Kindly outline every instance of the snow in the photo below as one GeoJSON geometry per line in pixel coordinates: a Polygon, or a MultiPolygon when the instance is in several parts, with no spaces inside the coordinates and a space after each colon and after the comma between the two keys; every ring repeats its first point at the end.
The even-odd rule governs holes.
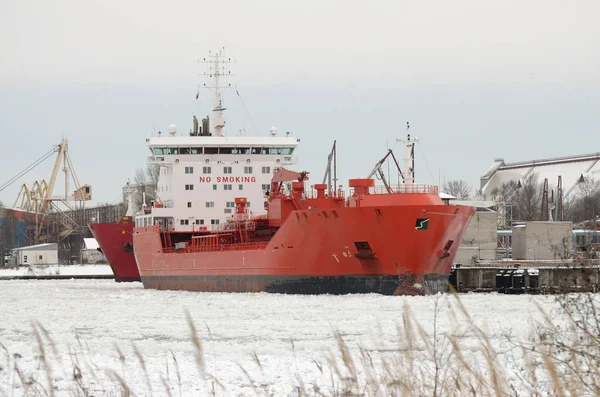
{"type": "Polygon", "coordinates": [[[33,265],[14,268],[0,269],[0,279],[5,277],[28,276],[55,275],[70,276],[93,275],[111,275],[113,274],[112,270],[108,264],[103,264],[99,265],[33,265]]]}
{"type": "MultiPolygon", "coordinates": [[[[334,334],[338,329],[354,357],[360,357],[359,346],[377,358],[410,348],[406,338],[399,337],[397,331],[403,328],[403,314],[407,308],[427,334],[433,335],[436,301],[439,308],[436,330],[441,335],[458,335],[464,353],[469,362],[480,365],[482,345],[472,326],[453,317],[450,312],[457,309],[457,303],[451,295],[415,297],[368,295],[327,296],[302,296],[267,294],[235,294],[145,290],[140,283],[116,283],[110,280],[12,281],[0,281],[2,312],[0,319],[0,340],[12,358],[18,352],[17,360],[20,370],[45,381],[45,376],[36,358],[38,354],[33,330],[35,320],[50,332],[50,338],[42,337],[47,345],[46,356],[53,359],[52,379],[60,395],[74,395],[73,363],[77,362],[83,373],[82,381],[94,395],[118,395],[118,384],[107,377],[116,374],[138,395],[164,395],[166,383],[173,395],[200,396],[211,394],[214,382],[202,380],[202,376],[213,376],[222,386],[214,386],[217,395],[255,395],[254,386],[274,395],[294,395],[300,378],[311,391],[313,383],[328,391],[333,386],[328,358],[341,356],[334,334]],[[186,313],[192,318],[202,347],[205,373],[200,373],[186,313]],[[149,374],[145,375],[135,350],[139,351],[149,374]]],[[[510,334],[517,340],[525,340],[530,336],[532,320],[542,318],[536,303],[546,310],[556,307],[553,298],[546,296],[521,296],[494,294],[464,294],[459,297],[476,324],[486,332],[501,361],[510,361],[514,355],[520,356],[521,349],[506,347],[504,335],[510,334]]],[[[7,371],[0,372],[0,394],[10,395],[6,381],[7,371]]],[[[425,354],[426,346],[417,342],[413,347],[415,354],[425,354]]],[[[14,383],[16,396],[23,392],[19,382],[14,383]]],[[[5,360],[0,349],[0,362],[5,360]]],[[[515,373],[507,379],[516,380],[515,373]]]]}
{"type": "Polygon", "coordinates": [[[99,245],[95,238],[83,238],[85,248],[89,250],[98,249],[99,247],[99,245]]]}

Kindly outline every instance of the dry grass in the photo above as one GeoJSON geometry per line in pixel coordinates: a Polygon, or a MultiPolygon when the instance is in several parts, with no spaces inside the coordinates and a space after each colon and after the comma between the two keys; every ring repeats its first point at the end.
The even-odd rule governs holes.
{"type": "MultiPolygon", "coordinates": [[[[315,357],[313,362],[321,381],[305,379],[297,367],[290,377],[290,393],[302,396],[600,396],[600,296],[590,294],[558,296],[558,312],[552,315],[537,306],[544,319],[536,324],[531,340],[518,342],[506,334],[505,342],[513,349],[523,352],[521,362],[501,362],[487,332],[478,327],[457,294],[432,296],[434,307],[433,332],[427,332],[407,306],[403,308],[401,321],[397,328],[396,349],[380,350],[350,343],[335,329],[332,334],[337,346],[326,358],[315,357]],[[438,319],[443,305],[449,308],[448,314],[456,328],[439,330],[438,319]],[[477,349],[465,348],[464,339],[467,334],[478,341],[477,349]],[[559,315],[562,321],[552,321],[559,315]]],[[[190,395],[182,390],[181,360],[170,350],[161,373],[153,373],[141,351],[133,343],[129,357],[119,346],[114,346],[115,362],[119,364],[114,368],[101,368],[91,362],[89,349],[78,337],[76,347],[69,347],[69,363],[65,364],[51,333],[38,323],[33,322],[35,365],[22,365],[23,357],[0,343],[0,396],[175,396],[190,395]]],[[[205,338],[201,338],[192,316],[185,312],[197,375],[194,381],[206,392],[200,394],[227,395],[229,390],[219,379],[216,353],[209,350],[213,335],[207,326],[205,338]]],[[[264,362],[255,351],[250,358],[253,370],[237,365],[251,395],[262,396],[277,395],[266,378],[264,362]]],[[[291,349],[295,358],[296,346],[291,340],[291,349]]]]}

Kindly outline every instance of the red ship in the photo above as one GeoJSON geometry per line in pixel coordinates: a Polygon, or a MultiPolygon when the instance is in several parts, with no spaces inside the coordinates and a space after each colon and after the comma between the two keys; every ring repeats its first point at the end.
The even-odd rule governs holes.
{"type": "Polygon", "coordinates": [[[133,222],[131,216],[122,216],[117,223],[90,223],[88,226],[92,234],[98,243],[102,252],[105,256],[114,274],[116,282],[130,282],[141,281],[140,276],[133,252],[133,222]]]}
{"type": "MultiPolygon", "coordinates": [[[[154,216],[168,213],[171,222],[168,226],[170,231],[188,232],[203,230],[222,224],[230,218],[235,206],[234,198],[241,193],[248,199],[247,208],[252,203],[258,204],[257,209],[262,210],[264,191],[269,189],[273,168],[294,165],[298,159],[293,155],[300,140],[287,132],[285,136],[279,135],[275,126],[269,130],[268,135],[248,136],[241,129],[239,135],[225,136],[225,122],[223,114],[226,109],[222,94],[227,84],[223,82],[231,75],[226,66],[232,61],[220,50],[205,58],[207,69],[205,75],[210,81],[204,86],[214,94],[212,116],[201,119],[201,125],[194,114],[193,127],[189,134],[178,134],[175,124],[168,127],[168,135],[160,132],[146,140],[151,156],[148,157],[149,169],[159,170],[154,183],[150,207],[154,216]]],[[[141,209],[134,199],[136,188],[128,183],[124,190],[128,203],[127,218],[116,224],[101,224],[93,223],[89,226],[111,266],[117,281],[140,281],[140,276],[133,252],[132,220],[136,212],[143,216],[150,211],[143,195],[141,209]]]]}
{"type": "MultiPolygon", "coordinates": [[[[374,179],[350,179],[351,194],[347,199],[341,190],[326,195],[327,184],[314,184],[315,193],[305,191],[306,172],[296,173],[280,167],[273,176],[267,206],[267,215],[251,217],[248,213],[244,196],[235,199],[236,213],[230,221],[212,229],[187,232],[170,231],[170,218],[157,216],[150,209],[150,214],[136,217],[133,235],[134,251],[144,288],[200,291],[296,293],[301,294],[345,294],[349,293],[426,294],[446,290],[451,267],[462,236],[474,211],[473,207],[448,205],[441,200],[436,186],[419,185],[412,183],[414,176],[413,142],[408,135],[409,171],[403,175],[405,184],[392,188],[384,179],[385,186],[375,187],[374,179]],[[289,194],[281,193],[283,183],[293,180],[289,194]]],[[[381,160],[376,169],[382,177],[381,160]]]]}

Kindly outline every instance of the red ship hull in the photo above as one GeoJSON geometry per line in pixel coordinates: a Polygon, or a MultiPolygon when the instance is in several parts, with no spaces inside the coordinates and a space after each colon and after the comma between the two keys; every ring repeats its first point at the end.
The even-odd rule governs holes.
{"type": "MultiPolygon", "coordinates": [[[[240,244],[207,252],[192,252],[188,247],[179,251],[163,247],[164,237],[157,226],[138,227],[133,230],[134,251],[144,287],[158,289],[235,292],[265,292],[307,294],[329,293],[334,294],[362,293],[401,294],[425,294],[446,291],[451,266],[465,229],[474,211],[473,207],[441,205],[386,205],[382,202],[378,206],[347,207],[324,210],[309,209],[293,211],[268,242],[240,244]],[[427,219],[426,227],[418,227],[422,219],[427,219]]],[[[174,242],[178,238],[177,233],[171,233],[174,242]]]]}
{"type": "Polygon", "coordinates": [[[88,226],[110,265],[115,277],[115,282],[128,282],[141,281],[140,275],[133,251],[133,223],[91,223],[88,226]]]}

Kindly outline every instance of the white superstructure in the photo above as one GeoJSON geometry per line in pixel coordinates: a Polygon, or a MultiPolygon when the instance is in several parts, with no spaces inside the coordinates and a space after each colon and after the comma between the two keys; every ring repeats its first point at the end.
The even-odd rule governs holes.
{"type": "Polygon", "coordinates": [[[158,224],[175,231],[210,230],[223,223],[235,213],[234,198],[246,196],[248,210],[257,215],[265,212],[265,192],[269,190],[274,168],[293,165],[297,162],[294,152],[300,140],[288,133],[280,137],[274,127],[265,132],[264,136],[225,136],[223,129],[225,122],[222,114],[224,109],[219,79],[224,73],[219,63],[226,58],[220,53],[212,58],[209,75],[216,82],[210,87],[215,93],[213,116],[211,120],[212,130],[207,119],[203,119],[200,127],[194,118],[194,131],[188,135],[177,135],[175,126],[169,126],[169,135],[148,138],[147,143],[152,154],[147,160],[149,164],[157,165],[160,169],[156,191],[157,201],[136,216],[136,226],[158,224]]]}

